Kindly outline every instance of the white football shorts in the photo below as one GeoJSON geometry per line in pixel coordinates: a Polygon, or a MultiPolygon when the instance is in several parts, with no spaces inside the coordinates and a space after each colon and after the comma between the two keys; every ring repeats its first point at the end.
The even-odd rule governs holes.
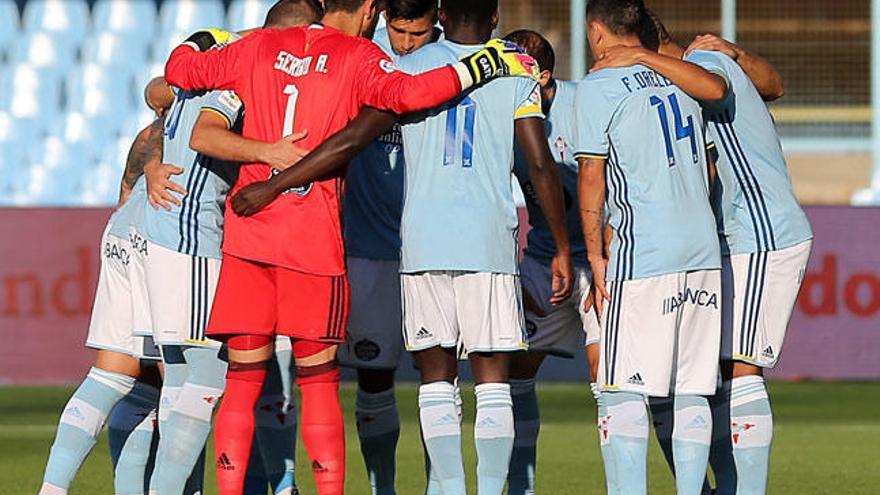
{"type": "Polygon", "coordinates": [[[132,310],[133,316],[133,333],[137,336],[153,336],[153,327],[151,318],[150,301],[147,286],[145,271],[146,260],[149,256],[148,247],[146,241],[137,231],[134,227],[130,227],[129,232],[128,248],[131,255],[130,261],[127,266],[128,276],[130,282],[133,304],[132,310]]]}
{"type": "Polygon", "coordinates": [[[721,329],[721,270],[708,270],[663,275],[649,278],[608,283],[607,287],[611,300],[605,302],[601,323],[600,356],[598,376],[601,389],[630,391],[654,397],[665,397],[672,393],[680,394],[711,395],[715,393],[718,376],[721,329]]]}
{"type": "Polygon", "coordinates": [[[338,357],[340,364],[359,369],[393,370],[397,368],[403,347],[399,261],[394,261],[349,257],[347,261],[349,282],[351,289],[351,300],[346,340],[339,348],[338,357]]]}
{"type": "Polygon", "coordinates": [[[447,348],[459,348],[466,353],[481,352],[508,352],[528,349],[519,277],[511,274],[452,271],[429,271],[412,274],[401,274],[404,328],[404,343],[407,350],[416,351],[439,346],[447,348]]]}
{"type": "Polygon", "coordinates": [[[573,290],[569,299],[555,307],[549,303],[552,294],[552,272],[550,267],[526,255],[520,265],[521,280],[524,297],[530,299],[530,303],[525,303],[525,319],[530,351],[540,351],[570,359],[580,347],[598,342],[600,331],[598,321],[594,311],[583,309],[589,296],[592,282],[589,269],[576,267],[573,290]]]}
{"type": "Polygon", "coordinates": [[[133,309],[138,301],[133,296],[128,269],[132,258],[129,243],[125,240],[109,234],[109,223],[102,237],[101,244],[99,277],[86,345],[88,348],[109,350],[130,355],[138,359],[159,360],[159,353],[151,338],[133,335],[133,309]]]}
{"type": "Polygon", "coordinates": [[[768,252],[740,254],[722,258],[722,296],[724,309],[722,315],[722,359],[740,361],[764,368],[773,368],[779,359],[792,313],[804,278],[812,246],[812,240],[787,248],[768,252]]]}
{"type": "Polygon", "coordinates": [[[147,241],[148,256],[145,265],[147,288],[149,295],[154,339],[160,345],[173,345],[219,347],[220,343],[206,337],[205,331],[210,315],[220,270],[221,260],[184,254],[147,241]]]}

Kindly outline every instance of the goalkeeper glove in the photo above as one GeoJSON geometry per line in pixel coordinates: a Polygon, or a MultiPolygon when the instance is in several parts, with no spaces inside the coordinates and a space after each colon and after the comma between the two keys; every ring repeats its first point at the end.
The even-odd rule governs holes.
{"type": "Polygon", "coordinates": [[[510,76],[521,76],[530,77],[536,80],[540,79],[540,70],[535,60],[524,52],[517,44],[501,39],[492,39],[480,50],[473,54],[464,57],[454,66],[459,75],[463,89],[486,82],[499,77],[510,76]]]}
{"type": "Polygon", "coordinates": [[[218,45],[223,45],[228,43],[232,37],[231,33],[227,31],[218,29],[204,29],[194,33],[186,39],[184,43],[191,46],[198,51],[206,51],[218,45]]]}

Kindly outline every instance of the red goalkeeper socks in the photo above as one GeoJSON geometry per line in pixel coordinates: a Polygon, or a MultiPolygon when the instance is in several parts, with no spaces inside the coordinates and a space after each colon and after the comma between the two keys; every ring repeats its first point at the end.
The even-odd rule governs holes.
{"type": "Polygon", "coordinates": [[[342,495],[344,490],[345,464],[345,447],[343,419],[338,394],[340,375],[335,365],[323,365],[309,368],[299,368],[297,380],[302,396],[301,418],[300,429],[307,452],[310,458],[319,495],[342,495]]]}

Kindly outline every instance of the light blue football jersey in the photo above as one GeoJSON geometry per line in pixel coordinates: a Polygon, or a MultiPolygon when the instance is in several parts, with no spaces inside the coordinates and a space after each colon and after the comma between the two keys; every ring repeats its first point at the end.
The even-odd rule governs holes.
{"type": "Polygon", "coordinates": [[[128,198],[124,204],[111,215],[109,234],[128,241],[130,234],[130,226],[141,232],[142,226],[145,210],[150,208],[147,201],[146,186],[146,180],[142,175],[136,181],[128,198]]]}
{"type": "Polygon", "coordinates": [[[147,208],[144,215],[142,234],[147,240],[164,247],[188,255],[220,259],[223,234],[223,209],[227,195],[237,176],[238,164],[215,159],[195,152],[189,145],[194,126],[202,111],[214,112],[223,117],[232,129],[240,129],[243,107],[239,98],[231,91],[195,92],[179,90],[174,103],[166,117],[164,135],[163,162],[185,169],[183,174],[170,177],[189,193],[181,199],[181,206],[172,206],[171,210],[147,208]]]}
{"type": "MultiPolygon", "coordinates": [[[[344,232],[347,256],[384,260],[398,260],[400,256],[400,223],[403,204],[404,158],[402,148],[402,137],[400,125],[396,124],[393,129],[373,142],[352,161],[347,175],[344,200],[344,232]]],[[[394,60],[398,58],[391,47],[387,31],[380,28],[372,40],[394,60]]]]}
{"type": "Polygon", "coordinates": [[[610,213],[609,221],[614,231],[606,280],[614,281],[639,279],[680,272],[720,268],[720,249],[708,193],[707,148],[704,125],[699,105],[664,77],[643,66],[637,65],[625,68],[602,70],[587,76],[579,85],[576,103],[578,132],[576,157],[606,158],[607,206],[610,213]]]}
{"type": "MultiPolygon", "coordinates": [[[[576,266],[587,267],[587,254],[583,236],[578,199],[578,164],[574,156],[576,135],[575,119],[576,115],[575,99],[577,90],[577,82],[557,80],[554,95],[545,122],[545,130],[549,146],[557,164],[563,188],[566,212],[566,224],[570,245],[572,260],[576,266]]],[[[518,145],[515,156],[514,172],[524,193],[531,229],[528,234],[528,242],[524,253],[548,266],[556,253],[556,244],[529,177],[528,163],[518,145]]]]}
{"type": "Polygon", "coordinates": [[[728,95],[720,102],[702,104],[710,135],[716,144],[719,156],[717,165],[721,194],[715,196],[720,233],[723,237],[722,248],[733,254],[773,251],[793,246],[814,237],[809,222],[795,196],[783,153],[773,120],[763,100],[747,75],[734,60],[719,52],[695,51],[688,55],[687,60],[724,77],[728,83],[728,95]]]}
{"type": "MultiPolygon", "coordinates": [[[[542,117],[540,92],[536,82],[526,77],[500,78],[468,92],[452,102],[419,116],[409,117],[403,127],[404,149],[406,160],[404,208],[401,226],[401,272],[408,273],[426,271],[451,270],[517,274],[517,241],[518,219],[511,183],[514,148],[514,119],[542,117]]],[[[479,50],[483,46],[464,46],[444,39],[400,59],[399,66],[404,71],[417,74],[457,61],[461,57],[479,50]]]]}

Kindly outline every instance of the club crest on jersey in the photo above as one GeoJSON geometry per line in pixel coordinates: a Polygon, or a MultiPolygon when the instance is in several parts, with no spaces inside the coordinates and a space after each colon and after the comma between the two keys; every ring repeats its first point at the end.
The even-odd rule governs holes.
{"type": "Polygon", "coordinates": [[[398,70],[397,66],[390,60],[386,59],[380,59],[379,64],[380,68],[385,72],[390,74],[398,70]]]}
{"type": "MultiPolygon", "coordinates": [[[[282,191],[282,195],[286,194],[293,193],[303,196],[307,195],[311,191],[313,183],[311,182],[302,186],[291,188],[283,192],[282,191]]],[[[276,169],[272,168],[271,173],[269,179],[281,173],[276,169]]]]}
{"type": "Polygon", "coordinates": [[[663,300],[662,315],[667,315],[673,313],[682,306],[687,303],[702,307],[709,307],[716,310],[719,309],[718,302],[718,297],[716,292],[710,292],[703,289],[698,289],[686,288],[684,292],[679,292],[678,294],[663,300]]]}

